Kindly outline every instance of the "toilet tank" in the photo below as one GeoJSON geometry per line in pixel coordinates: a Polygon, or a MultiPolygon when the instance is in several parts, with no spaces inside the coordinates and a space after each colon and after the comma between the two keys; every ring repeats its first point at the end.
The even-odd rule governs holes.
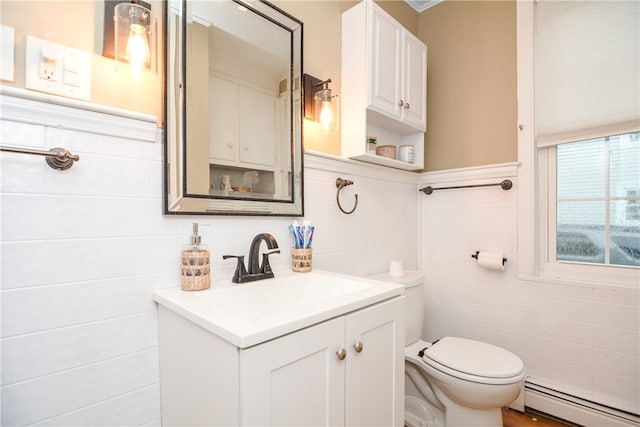
{"type": "Polygon", "coordinates": [[[424,297],[423,293],[424,273],[417,271],[405,271],[404,277],[391,277],[388,272],[374,275],[367,277],[371,279],[405,285],[405,346],[413,343],[421,338],[422,333],[424,310],[424,297]]]}

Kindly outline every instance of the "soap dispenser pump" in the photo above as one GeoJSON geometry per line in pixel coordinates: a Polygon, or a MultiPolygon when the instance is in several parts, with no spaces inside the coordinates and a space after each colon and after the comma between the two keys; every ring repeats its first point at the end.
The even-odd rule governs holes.
{"type": "Polygon", "coordinates": [[[201,237],[198,233],[199,223],[193,223],[192,228],[192,235],[189,243],[185,244],[181,256],[182,290],[188,291],[209,289],[210,285],[210,253],[207,246],[201,242],[201,237]]]}

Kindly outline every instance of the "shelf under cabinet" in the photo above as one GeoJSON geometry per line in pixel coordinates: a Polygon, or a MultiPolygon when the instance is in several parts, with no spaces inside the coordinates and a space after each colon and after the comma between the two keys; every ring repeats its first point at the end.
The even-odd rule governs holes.
{"type": "Polygon", "coordinates": [[[366,153],[361,155],[350,156],[351,159],[358,160],[381,165],[398,169],[401,169],[410,171],[421,170],[422,166],[412,163],[405,162],[369,153],[366,153]]]}

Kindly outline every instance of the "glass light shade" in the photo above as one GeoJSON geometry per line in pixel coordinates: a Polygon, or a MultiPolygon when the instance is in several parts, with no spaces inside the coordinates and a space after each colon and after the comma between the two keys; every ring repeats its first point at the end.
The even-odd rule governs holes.
{"type": "Polygon", "coordinates": [[[156,25],[150,10],[143,6],[132,3],[122,3],[115,6],[114,21],[114,43],[115,58],[118,63],[116,67],[118,72],[129,75],[137,81],[144,76],[156,75],[157,68],[155,63],[157,56],[155,51],[156,47],[156,25]]]}
{"type": "Polygon", "coordinates": [[[317,91],[314,97],[316,119],[321,125],[326,134],[339,130],[339,125],[338,120],[339,116],[338,101],[338,96],[331,96],[331,89],[324,89],[317,91]]]}

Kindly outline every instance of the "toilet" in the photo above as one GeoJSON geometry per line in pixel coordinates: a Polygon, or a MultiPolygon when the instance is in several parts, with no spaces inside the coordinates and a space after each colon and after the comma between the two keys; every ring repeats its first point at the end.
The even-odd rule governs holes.
{"type": "Polygon", "coordinates": [[[388,272],[371,276],[371,279],[397,283],[405,286],[406,321],[405,340],[405,425],[409,427],[451,427],[456,426],[503,427],[501,408],[513,402],[519,396],[525,377],[524,364],[520,358],[505,349],[483,342],[457,337],[444,337],[432,343],[421,340],[424,309],[423,290],[424,274],[416,271],[406,271],[403,277],[391,277],[388,272]]]}

